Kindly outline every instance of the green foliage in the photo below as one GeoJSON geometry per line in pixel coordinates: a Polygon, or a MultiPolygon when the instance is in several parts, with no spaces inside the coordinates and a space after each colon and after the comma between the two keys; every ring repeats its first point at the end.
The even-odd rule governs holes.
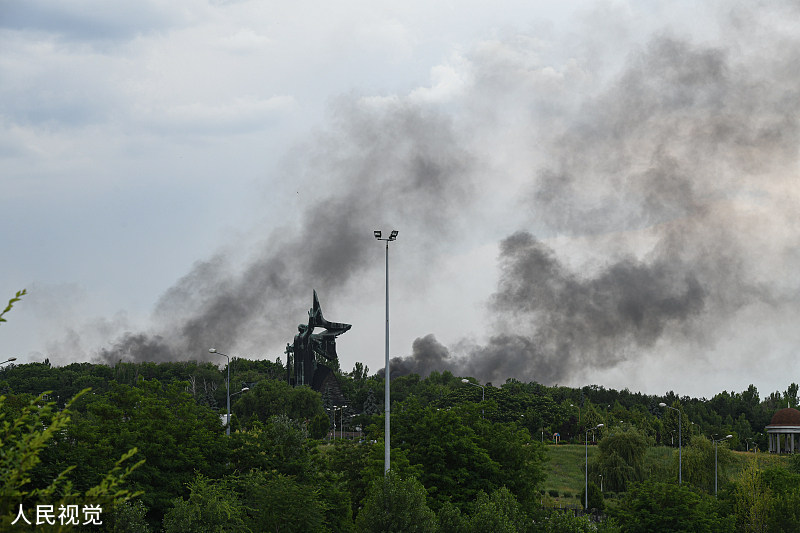
{"type": "Polygon", "coordinates": [[[790,463],[787,469],[792,473],[796,474],[800,474],[800,453],[791,455],[790,463]]]}
{"type": "Polygon", "coordinates": [[[558,511],[554,511],[544,518],[537,521],[532,530],[534,533],[593,533],[597,532],[616,533],[620,530],[613,520],[607,520],[599,525],[591,521],[590,517],[580,517],[576,516],[570,511],[564,512],[558,511]]]}
{"type": "MultiPolygon", "coordinates": [[[[0,475],[0,530],[9,531],[21,504],[26,510],[38,504],[53,505],[55,509],[69,505],[100,505],[103,510],[110,510],[137,495],[121,487],[133,471],[143,465],[141,461],[127,468],[122,468],[122,464],[137,452],[135,448],[122,455],[105,474],[101,476],[98,483],[83,492],[76,491],[69,477],[75,466],[68,466],[55,475],[45,478],[37,489],[31,487],[34,470],[41,461],[40,456],[55,436],[63,432],[70,422],[70,410],[56,411],[52,402],[45,402],[41,395],[24,407],[16,418],[8,420],[2,408],[5,398],[0,396],[0,475]]],[[[59,526],[58,531],[69,531],[72,525],[59,526]]],[[[69,408],[77,398],[68,403],[69,408]]]]}
{"type": "Polygon", "coordinates": [[[147,510],[143,503],[139,500],[125,502],[117,507],[109,517],[102,520],[106,525],[106,530],[110,533],[150,533],[151,529],[145,519],[147,510]]]}
{"type": "Polygon", "coordinates": [[[592,476],[602,475],[604,485],[611,491],[625,491],[630,483],[643,479],[643,473],[644,459],[648,448],[651,442],[635,429],[627,431],[618,431],[605,437],[598,445],[598,452],[591,467],[592,476]]]}
{"type": "Polygon", "coordinates": [[[751,460],[748,464],[739,474],[734,483],[733,492],[735,496],[734,510],[739,531],[747,533],[765,532],[769,518],[770,496],[769,489],[755,461],[751,460]]]}
{"type": "Polygon", "coordinates": [[[529,518],[520,507],[513,494],[507,488],[503,487],[493,492],[490,497],[482,492],[478,494],[473,513],[470,520],[470,533],[526,533],[529,529],[529,518]]]}
{"type": "Polygon", "coordinates": [[[433,533],[436,529],[436,515],[427,507],[425,487],[414,477],[409,477],[404,480],[390,470],[383,478],[377,479],[370,485],[364,505],[356,520],[356,530],[360,533],[433,533]]]}
{"type": "Polygon", "coordinates": [[[687,484],[664,483],[648,480],[634,486],[628,493],[614,514],[619,521],[623,533],[721,533],[733,530],[735,520],[733,516],[725,517],[721,516],[713,498],[692,488],[687,484]]]}
{"type": "Polygon", "coordinates": [[[279,474],[268,474],[262,471],[256,470],[235,479],[234,486],[237,492],[242,495],[243,504],[247,510],[246,524],[253,532],[310,533],[322,533],[330,530],[325,528],[325,516],[329,508],[319,497],[318,490],[308,485],[301,484],[293,478],[279,474]]]}
{"type": "MultiPolygon", "coordinates": [[[[592,482],[588,483],[588,507],[585,508],[601,511],[605,511],[605,502],[602,493],[597,485],[592,482]]],[[[586,502],[586,488],[580,493],[580,501],[582,505],[586,502]]]]}
{"type": "Polygon", "coordinates": [[[792,533],[800,531],[800,488],[794,486],[788,488],[788,490],[777,494],[773,492],[773,497],[768,500],[769,512],[767,522],[767,531],[778,533],[792,533]]]}
{"type": "Polygon", "coordinates": [[[0,314],[0,322],[6,322],[6,319],[2,317],[13,308],[14,303],[20,301],[21,297],[27,294],[26,289],[17,292],[14,298],[10,299],[7,306],[0,314]]]}
{"type": "Polygon", "coordinates": [[[232,407],[232,412],[242,420],[249,420],[254,413],[263,424],[276,415],[283,415],[296,420],[311,420],[320,415],[325,415],[320,394],[314,391],[309,387],[292,387],[283,381],[265,380],[259,382],[256,386],[238,399],[232,407]]]}
{"type": "Polygon", "coordinates": [[[691,445],[683,448],[682,469],[683,482],[688,482],[708,492],[713,493],[715,485],[715,454],[717,463],[718,479],[718,485],[722,486],[727,480],[727,469],[734,461],[734,456],[725,442],[718,443],[715,452],[715,446],[711,440],[696,436],[691,439],[691,445]]]}
{"type": "MultiPolygon", "coordinates": [[[[534,499],[537,486],[546,478],[541,464],[546,458],[546,453],[539,442],[531,442],[528,431],[515,424],[501,424],[480,418],[480,408],[473,404],[460,408],[446,409],[424,408],[413,397],[395,408],[392,417],[392,466],[394,470],[396,458],[405,456],[411,465],[418,465],[420,479],[428,490],[430,507],[437,511],[446,500],[465,510],[469,509],[480,491],[497,489],[505,484],[522,502],[534,499]]],[[[375,417],[377,423],[368,430],[375,435],[382,426],[384,417],[375,417]]]]}
{"type": "Polygon", "coordinates": [[[246,510],[228,482],[223,481],[215,482],[199,474],[188,485],[190,493],[188,500],[177,498],[173,501],[173,507],[164,516],[163,525],[165,533],[250,533],[251,531],[245,524],[246,510]]]}
{"type": "Polygon", "coordinates": [[[311,421],[309,425],[309,429],[311,438],[316,439],[320,439],[324,438],[327,434],[329,429],[330,420],[326,415],[322,414],[317,414],[311,421]]]}
{"type": "Polygon", "coordinates": [[[440,509],[437,515],[438,529],[438,533],[469,533],[469,525],[468,518],[463,516],[459,508],[455,506],[450,502],[445,502],[440,509]]]}
{"type": "Polygon", "coordinates": [[[42,462],[36,469],[35,478],[45,479],[70,466],[74,467],[75,485],[80,489],[95,484],[104,472],[113,466],[115,459],[130,448],[137,447],[135,461],[147,461],[128,478],[133,487],[144,492],[141,499],[149,511],[149,521],[160,522],[176,496],[183,496],[196,470],[210,477],[220,477],[223,473],[228,450],[222,427],[218,416],[206,408],[197,405],[186,391],[186,383],[176,382],[164,387],[159,382],[140,380],[135,388],[112,382],[110,391],[104,394],[87,394],[77,402],[74,423],[54,436],[49,446],[41,454],[42,462]]]}
{"type": "Polygon", "coordinates": [[[663,429],[662,438],[662,444],[677,447],[679,446],[679,434],[682,438],[684,447],[689,443],[690,435],[687,435],[687,429],[689,422],[683,406],[680,401],[676,400],[670,404],[671,409],[665,407],[662,420],[663,429]],[[677,412],[673,409],[678,409],[680,414],[677,412]],[[678,425],[682,422],[682,428],[678,425]]]}
{"type": "Polygon", "coordinates": [[[380,410],[377,399],[374,389],[371,387],[367,389],[367,395],[363,403],[363,410],[364,414],[369,415],[373,415],[380,414],[380,410]]]}
{"type": "Polygon", "coordinates": [[[296,476],[301,480],[310,479],[316,472],[317,467],[312,458],[317,453],[315,444],[309,438],[306,422],[299,420],[293,420],[282,414],[270,418],[265,424],[257,423],[247,432],[238,432],[231,434],[228,444],[230,452],[230,470],[245,472],[255,469],[278,472],[283,474],[296,476]]]}
{"type": "MultiPolygon", "coordinates": [[[[346,441],[337,441],[335,445],[330,447],[325,456],[327,461],[326,470],[335,473],[349,496],[353,516],[357,516],[361,501],[365,498],[368,482],[365,475],[365,471],[372,446],[365,444],[357,444],[346,441]]],[[[380,477],[383,473],[381,461],[381,468],[372,479],[380,477]]]]}

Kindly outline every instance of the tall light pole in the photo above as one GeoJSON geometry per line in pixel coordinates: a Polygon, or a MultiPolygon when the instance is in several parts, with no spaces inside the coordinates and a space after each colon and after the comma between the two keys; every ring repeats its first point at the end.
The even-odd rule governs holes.
{"type": "MultiPolygon", "coordinates": [[[[581,419],[580,414],[581,410],[580,406],[577,406],[578,412],[579,410],[578,425],[579,427],[580,425],[580,421],[581,419]]],[[[574,404],[570,404],[570,407],[576,407],[574,404]]]]}
{"type": "Polygon", "coordinates": [[[593,428],[586,430],[585,441],[585,504],[584,509],[588,511],[588,432],[593,430],[598,429],[605,425],[601,423],[593,428]]]}
{"type": "Polygon", "coordinates": [[[384,474],[386,475],[390,468],[390,382],[389,349],[389,264],[389,242],[396,240],[398,234],[398,230],[392,230],[388,238],[381,238],[381,231],[374,231],[374,235],[377,240],[386,241],[386,313],[385,336],[385,455],[384,474]]]}
{"type": "Polygon", "coordinates": [[[669,409],[674,410],[678,412],[679,420],[679,485],[682,484],[682,439],[681,428],[682,424],[681,419],[681,413],[680,409],[678,409],[668,406],[664,403],[660,403],[659,406],[668,408],[669,409]]]}
{"type": "Polygon", "coordinates": [[[227,383],[227,404],[226,435],[229,436],[230,434],[231,413],[230,406],[230,357],[223,353],[219,352],[214,348],[209,349],[209,353],[215,353],[219,355],[225,356],[228,360],[227,368],[228,372],[227,383]]]}
{"type": "MultiPolygon", "coordinates": [[[[333,432],[333,440],[335,440],[336,436],[336,426],[337,428],[335,421],[335,413],[337,409],[341,411],[342,411],[344,407],[348,407],[346,405],[340,406],[338,406],[334,405],[332,411],[333,409],[333,427],[334,425],[333,432]]],[[[343,411],[342,414],[343,416],[343,411]]]]}
{"type": "Polygon", "coordinates": [[[723,438],[718,440],[714,440],[715,448],[715,498],[717,497],[718,485],[718,471],[717,448],[717,443],[721,442],[727,439],[732,437],[732,435],[728,435],[723,438]]]}
{"type": "Polygon", "coordinates": [[[470,382],[469,380],[465,378],[461,380],[462,382],[463,383],[479,387],[482,389],[482,418],[484,414],[483,403],[485,400],[485,391],[484,387],[478,384],[470,382]]]}
{"type": "MultiPolygon", "coordinates": [[[[340,439],[344,440],[343,433],[344,425],[343,421],[344,417],[343,409],[349,406],[345,405],[342,405],[340,409],[340,439]]],[[[334,415],[335,417],[335,412],[334,415]]]]}

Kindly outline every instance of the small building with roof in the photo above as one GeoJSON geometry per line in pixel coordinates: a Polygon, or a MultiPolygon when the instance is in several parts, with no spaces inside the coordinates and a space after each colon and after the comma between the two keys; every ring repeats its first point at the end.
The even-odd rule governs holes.
{"type": "Polygon", "coordinates": [[[764,427],[768,437],[768,447],[770,453],[795,453],[796,450],[800,451],[800,411],[789,407],[778,410],[772,418],[770,425],[764,427]]]}

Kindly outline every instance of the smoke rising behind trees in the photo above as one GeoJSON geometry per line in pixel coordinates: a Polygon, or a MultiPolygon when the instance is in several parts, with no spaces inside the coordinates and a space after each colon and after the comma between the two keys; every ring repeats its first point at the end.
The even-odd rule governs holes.
{"type": "MultiPolygon", "coordinates": [[[[212,346],[227,346],[231,352],[280,354],[309,307],[311,288],[318,289],[327,318],[351,322],[339,313],[363,308],[382,315],[382,290],[372,291],[384,268],[371,230],[401,230],[392,279],[397,314],[417,330],[392,333],[414,342],[392,361],[392,375],[447,370],[497,383],[511,377],[550,384],[584,379],[596,372],[640,372],[652,358],[665,358],[674,364],[712,365],[722,359],[732,374],[756,356],[789,361],[800,341],[788,324],[800,314],[795,268],[798,258],[798,159],[800,83],[797,6],[788,2],[759,7],[722,3],[707,37],[665,26],[639,44],[634,39],[589,52],[592,42],[614,41],[609,19],[598,19],[576,46],[535,30],[490,32],[433,69],[431,85],[396,94],[350,93],[331,99],[329,119],[318,132],[289,152],[278,171],[289,214],[282,225],[267,226],[234,255],[224,251],[200,261],[157,300],[150,328],[119,330],[98,347],[78,343],[81,331],[50,345],[48,356],[55,361],[80,344],[82,352],[104,362],[197,359],[212,346]],[[471,286],[457,287],[466,300],[425,303],[424,294],[442,284],[458,282],[439,277],[459,257],[491,242],[498,261],[494,294],[475,294],[471,286]],[[468,311],[475,300],[484,303],[480,310],[468,311]]],[[[383,366],[380,328],[350,352],[373,368],[383,366]]]]}

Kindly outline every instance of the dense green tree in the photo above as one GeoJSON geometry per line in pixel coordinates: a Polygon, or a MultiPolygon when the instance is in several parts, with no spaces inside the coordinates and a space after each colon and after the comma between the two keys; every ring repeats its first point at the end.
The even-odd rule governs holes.
{"type": "Polygon", "coordinates": [[[425,487],[415,478],[409,477],[403,480],[391,470],[382,478],[376,479],[370,486],[363,507],[356,520],[356,530],[360,533],[434,533],[436,529],[436,515],[427,507],[425,487]]]}
{"type": "MultiPolygon", "coordinates": [[[[593,510],[604,511],[605,509],[605,503],[603,495],[598,486],[592,482],[588,482],[588,505],[587,509],[593,510]]],[[[582,505],[586,500],[586,488],[585,486],[580,495],[580,501],[582,505]]]]}
{"type": "Polygon", "coordinates": [[[632,429],[628,431],[617,431],[603,438],[598,445],[598,452],[591,466],[593,474],[602,476],[606,489],[616,492],[622,492],[626,491],[630,483],[643,479],[645,454],[651,442],[636,430],[632,429]]]}
{"type": "Polygon", "coordinates": [[[265,424],[255,423],[249,431],[232,433],[228,441],[230,452],[228,471],[246,472],[257,469],[295,476],[301,480],[307,480],[317,474],[318,466],[312,458],[318,453],[314,441],[310,440],[307,426],[304,420],[293,420],[283,414],[271,417],[265,424]]]}
{"type": "MultiPolygon", "coordinates": [[[[544,480],[542,464],[547,456],[539,440],[531,442],[530,435],[525,428],[515,423],[508,424],[496,423],[481,417],[481,406],[471,403],[449,409],[438,409],[423,406],[413,397],[397,406],[392,416],[392,460],[394,469],[396,456],[404,452],[410,464],[420,466],[420,479],[429,492],[429,505],[436,511],[447,500],[467,512],[480,491],[498,489],[505,484],[522,502],[532,499],[538,484],[544,480]]],[[[383,417],[374,417],[378,423],[369,429],[376,434],[383,426],[383,417]]]]}
{"type": "Polygon", "coordinates": [[[531,530],[532,522],[520,506],[513,494],[507,488],[503,487],[496,490],[490,495],[480,492],[477,497],[472,515],[469,522],[469,533],[526,533],[531,530]]]}
{"type": "Polygon", "coordinates": [[[736,478],[732,491],[735,497],[734,509],[738,530],[747,533],[766,533],[769,520],[771,495],[769,489],[763,478],[762,473],[758,468],[755,460],[750,460],[736,478]]]}
{"type": "Polygon", "coordinates": [[[143,503],[139,499],[131,501],[125,502],[117,507],[110,515],[104,517],[103,521],[106,527],[107,533],[151,533],[152,530],[145,518],[147,510],[143,503]]]}
{"type": "MultiPolygon", "coordinates": [[[[710,493],[714,493],[715,481],[715,455],[716,457],[716,469],[718,473],[718,484],[721,488],[727,481],[727,470],[734,460],[734,456],[724,441],[717,444],[716,450],[712,441],[703,437],[694,436],[691,440],[690,446],[683,448],[682,467],[682,477],[684,481],[710,493]]],[[[677,455],[672,458],[677,466],[677,455]]]]}
{"type": "Polygon", "coordinates": [[[576,516],[571,511],[563,512],[555,510],[535,523],[532,530],[535,533],[618,533],[620,529],[614,520],[607,518],[599,524],[594,522],[587,516],[576,516]]]}
{"type": "Polygon", "coordinates": [[[173,506],[165,515],[163,521],[164,533],[252,533],[251,529],[245,525],[246,509],[228,481],[213,481],[199,474],[188,484],[189,492],[189,499],[177,498],[173,501],[173,506]]]}
{"type": "Polygon", "coordinates": [[[370,387],[367,390],[367,394],[366,398],[363,403],[363,412],[368,415],[373,415],[380,414],[380,410],[376,395],[375,394],[374,389],[370,387]]]}
{"type": "Polygon", "coordinates": [[[469,533],[469,523],[468,518],[463,515],[458,507],[449,502],[445,502],[439,510],[437,514],[438,533],[469,533]]]}
{"type": "Polygon", "coordinates": [[[679,485],[672,482],[665,483],[648,480],[633,486],[615,513],[623,533],[720,533],[732,531],[735,526],[735,516],[722,517],[713,497],[698,491],[686,483],[679,485]]]}
{"type": "Polygon", "coordinates": [[[516,424],[493,423],[483,419],[476,419],[473,414],[472,425],[475,431],[475,443],[488,453],[489,457],[497,466],[495,477],[486,479],[487,487],[507,487],[521,504],[528,505],[533,501],[538,499],[537,487],[546,480],[546,474],[542,465],[549,459],[545,448],[540,441],[532,440],[527,429],[516,424]]]}
{"type": "Polygon", "coordinates": [[[154,523],[161,522],[164,514],[172,505],[174,498],[185,494],[187,485],[198,471],[209,477],[219,477],[223,474],[228,451],[227,442],[218,416],[207,408],[197,405],[186,390],[186,382],[175,382],[165,386],[158,382],[141,379],[135,388],[112,382],[110,391],[104,394],[87,394],[76,403],[75,421],[66,430],[55,435],[50,446],[42,452],[42,463],[37,467],[36,476],[46,478],[70,465],[74,466],[75,486],[82,490],[95,482],[114,465],[114,459],[135,446],[138,450],[133,460],[145,460],[144,464],[128,478],[135,489],[144,491],[142,501],[149,510],[148,519],[154,523]]]}
{"type": "MultiPolygon", "coordinates": [[[[75,465],[66,465],[60,472],[39,479],[38,487],[33,487],[32,480],[36,478],[35,470],[40,461],[40,455],[49,445],[54,436],[63,432],[70,422],[70,401],[63,411],[55,411],[53,402],[45,402],[41,396],[33,400],[14,418],[7,418],[1,407],[5,398],[0,395],[0,531],[10,531],[20,509],[29,510],[37,505],[51,505],[56,509],[72,505],[97,505],[105,511],[113,511],[117,506],[138,495],[122,488],[126,480],[136,468],[141,467],[141,461],[125,469],[121,464],[135,454],[135,448],[124,454],[99,480],[97,484],[84,490],[77,491],[69,478],[75,465]]],[[[52,530],[69,531],[73,526],[58,524],[58,528],[50,528],[46,525],[36,530],[47,531],[52,530]]]]}
{"type": "Polygon", "coordinates": [[[267,473],[261,470],[255,470],[231,480],[231,489],[241,496],[243,506],[246,510],[245,524],[254,532],[307,533],[321,533],[332,531],[325,527],[326,514],[329,510],[328,506],[320,499],[318,490],[311,486],[298,482],[295,478],[281,474],[267,473]]]}
{"type": "MultiPolygon", "coordinates": [[[[347,441],[338,441],[325,453],[326,465],[326,470],[336,473],[349,496],[353,516],[357,516],[358,510],[362,501],[366,496],[366,491],[368,483],[365,471],[372,446],[365,444],[358,444],[347,441]]],[[[374,477],[378,477],[383,474],[382,468],[374,477]]]]}
{"type": "Polygon", "coordinates": [[[296,420],[312,420],[316,415],[326,414],[323,408],[321,395],[308,387],[292,387],[283,381],[265,380],[259,382],[254,388],[241,396],[231,408],[235,416],[243,420],[249,420],[254,413],[261,422],[265,422],[275,415],[283,415],[296,420]]]}

